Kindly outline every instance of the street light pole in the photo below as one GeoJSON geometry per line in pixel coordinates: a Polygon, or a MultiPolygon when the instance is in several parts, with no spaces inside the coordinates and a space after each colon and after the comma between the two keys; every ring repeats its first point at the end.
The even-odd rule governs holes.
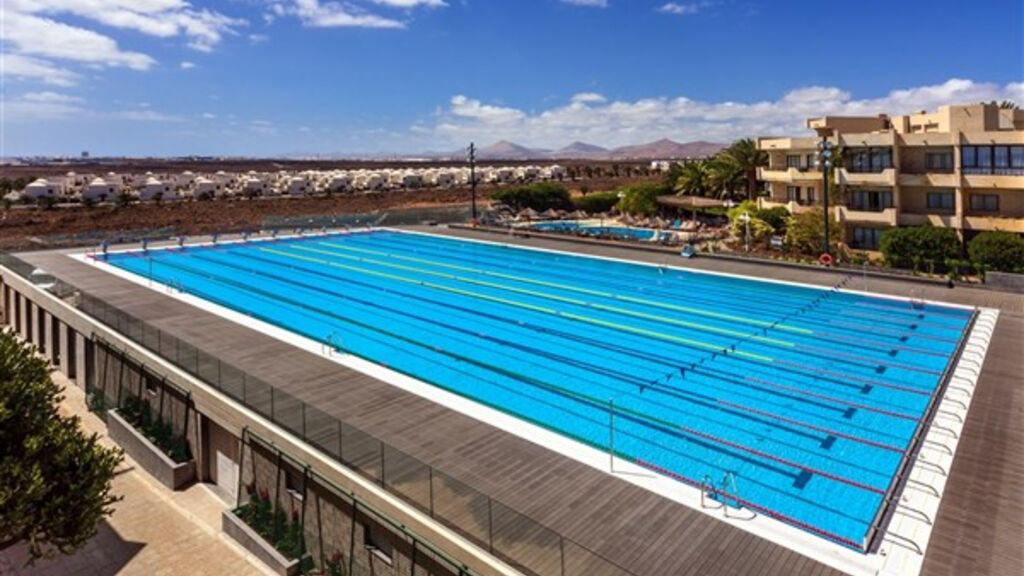
{"type": "Polygon", "coordinates": [[[475,165],[475,143],[471,142],[468,151],[468,158],[470,165],[470,179],[472,199],[472,223],[475,225],[477,221],[476,186],[475,165]]]}
{"type": "Polygon", "coordinates": [[[828,139],[828,134],[822,133],[822,139],[818,146],[818,165],[821,167],[823,175],[823,195],[822,199],[824,212],[824,236],[823,255],[830,253],[829,230],[829,171],[832,166],[832,159],[833,155],[832,144],[828,139]]]}

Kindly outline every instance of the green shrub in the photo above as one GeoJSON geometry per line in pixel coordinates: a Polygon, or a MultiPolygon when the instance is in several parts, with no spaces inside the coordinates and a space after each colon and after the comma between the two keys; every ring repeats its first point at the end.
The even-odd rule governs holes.
{"type": "Polygon", "coordinates": [[[1003,231],[990,231],[981,233],[969,242],[968,251],[971,261],[984,270],[989,270],[1007,272],[1019,272],[1024,271],[1024,238],[1016,234],[1003,231]]]}
{"type": "Polygon", "coordinates": [[[739,204],[727,210],[726,214],[730,221],[731,222],[737,220],[742,213],[750,213],[752,217],[757,210],[757,205],[756,201],[750,200],[744,200],[739,204]]]}
{"type": "Polygon", "coordinates": [[[755,210],[752,214],[752,216],[765,222],[772,227],[773,230],[778,233],[784,233],[788,225],[788,221],[791,215],[787,207],[777,207],[755,210]]]}
{"type": "Polygon", "coordinates": [[[618,204],[618,209],[624,213],[648,216],[654,215],[658,209],[656,200],[657,196],[671,194],[671,187],[663,182],[645,182],[619,190],[623,195],[618,204]]]}
{"type": "MultiPolygon", "coordinates": [[[[752,217],[749,222],[749,230],[750,236],[749,240],[751,245],[764,245],[774,233],[773,227],[768,223],[756,217],[752,217]]],[[[732,222],[732,232],[734,236],[740,243],[744,243],[746,238],[746,226],[742,219],[738,218],[732,222]]]]}
{"type": "MultiPolygon", "coordinates": [[[[824,212],[819,208],[792,215],[788,220],[785,236],[786,245],[791,249],[801,253],[815,255],[820,254],[823,248],[824,230],[824,212]]],[[[840,230],[838,223],[835,219],[830,218],[830,252],[835,253],[840,230]]]]}
{"type": "Polygon", "coordinates": [[[540,212],[550,209],[569,210],[573,208],[569,192],[564,185],[557,183],[539,183],[530,185],[513,187],[496,191],[491,194],[491,199],[495,201],[509,206],[518,211],[529,208],[540,212]]]}
{"type": "Polygon", "coordinates": [[[619,201],[618,192],[604,192],[602,193],[593,193],[588,195],[572,198],[572,203],[576,209],[591,213],[597,213],[610,211],[619,201]]]}
{"type": "Polygon", "coordinates": [[[947,261],[958,259],[961,252],[960,244],[956,231],[951,228],[941,228],[929,226],[890,229],[883,233],[880,243],[880,250],[888,264],[895,267],[908,268],[918,271],[938,272],[945,269],[947,261]]]}

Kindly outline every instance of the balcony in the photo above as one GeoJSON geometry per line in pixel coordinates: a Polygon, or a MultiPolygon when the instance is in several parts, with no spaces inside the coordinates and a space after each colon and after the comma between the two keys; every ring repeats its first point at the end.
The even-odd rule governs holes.
{"type": "Polygon", "coordinates": [[[822,174],[819,170],[811,168],[795,168],[771,167],[771,168],[758,168],[758,179],[763,181],[789,184],[813,182],[820,182],[822,178],[822,174]]]}
{"type": "Polygon", "coordinates": [[[898,224],[904,226],[917,226],[930,225],[940,227],[951,227],[958,228],[958,217],[953,213],[918,213],[904,212],[898,215],[898,224]]]}
{"type": "Polygon", "coordinates": [[[788,209],[791,214],[796,214],[806,212],[811,210],[817,205],[806,200],[792,201],[784,201],[767,198],[758,198],[758,209],[767,209],[779,207],[784,207],[788,209]]]}
{"type": "Polygon", "coordinates": [[[955,188],[960,186],[960,176],[953,172],[939,172],[911,173],[901,172],[899,176],[899,182],[900,186],[927,187],[955,188]]]}
{"type": "MultiPolygon", "coordinates": [[[[985,171],[982,174],[980,169],[971,169],[965,168],[963,171],[963,187],[970,188],[1009,189],[1019,189],[1024,188],[1024,171],[1017,170],[1021,174],[1001,173],[993,173],[991,169],[981,169],[985,171]]],[[[1010,172],[1012,169],[995,169],[1010,172]]]]}
{"type": "Polygon", "coordinates": [[[896,180],[895,169],[890,167],[877,172],[858,172],[845,168],[838,169],[838,180],[841,185],[872,186],[880,186],[891,187],[896,184],[896,180]]]}
{"type": "Polygon", "coordinates": [[[998,230],[1017,233],[1024,233],[1024,217],[1015,218],[1011,217],[981,216],[979,215],[968,215],[964,217],[964,229],[968,230],[987,231],[998,230]]]}
{"type": "Polygon", "coordinates": [[[892,226],[896,226],[898,221],[896,208],[874,209],[869,209],[857,207],[839,206],[837,209],[837,215],[840,222],[847,222],[857,224],[870,224],[892,226]]]}

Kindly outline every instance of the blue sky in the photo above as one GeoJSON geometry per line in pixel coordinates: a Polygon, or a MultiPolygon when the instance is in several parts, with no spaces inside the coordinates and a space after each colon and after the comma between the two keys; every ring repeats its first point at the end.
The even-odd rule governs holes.
{"type": "Polygon", "coordinates": [[[904,112],[949,103],[1008,98],[1024,103],[1024,23],[1021,0],[812,2],[803,0],[666,2],[662,0],[224,0],[4,0],[0,44],[3,55],[3,156],[34,154],[155,155],[326,155],[455,149],[472,140],[485,144],[505,138],[530,146],[559,147],[579,139],[609,147],[658,139],[727,141],[744,135],[800,134],[804,117],[822,114],[904,112]]]}

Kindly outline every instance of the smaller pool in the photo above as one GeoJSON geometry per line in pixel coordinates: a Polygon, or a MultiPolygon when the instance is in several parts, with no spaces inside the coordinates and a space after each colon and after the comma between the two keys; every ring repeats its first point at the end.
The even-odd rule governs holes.
{"type": "Polygon", "coordinates": [[[542,231],[570,233],[591,236],[611,236],[625,239],[638,240],[650,240],[654,237],[655,231],[650,229],[619,226],[584,225],[576,221],[554,221],[552,222],[543,222],[531,225],[531,228],[542,231]]]}

